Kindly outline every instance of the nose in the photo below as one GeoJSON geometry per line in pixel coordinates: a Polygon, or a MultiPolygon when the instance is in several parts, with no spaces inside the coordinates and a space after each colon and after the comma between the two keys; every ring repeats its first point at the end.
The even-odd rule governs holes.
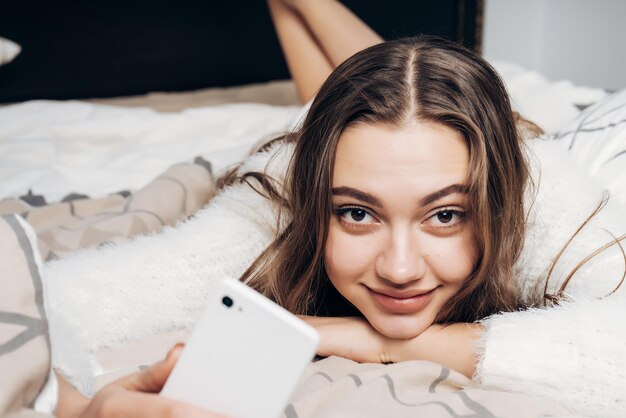
{"type": "Polygon", "coordinates": [[[412,228],[408,227],[397,227],[390,230],[389,239],[385,241],[376,261],[376,268],[378,276],[396,285],[403,285],[421,279],[426,273],[427,267],[424,250],[420,245],[418,238],[412,228]]]}

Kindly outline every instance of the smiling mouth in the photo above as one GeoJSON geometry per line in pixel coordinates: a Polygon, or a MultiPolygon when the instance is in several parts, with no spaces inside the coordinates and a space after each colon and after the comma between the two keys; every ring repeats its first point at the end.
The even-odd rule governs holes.
{"type": "Polygon", "coordinates": [[[432,289],[427,291],[420,291],[405,295],[384,293],[368,288],[367,288],[376,304],[384,310],[398,314],[406,314],[418,312],[424,308],[433,298],[435,292],[438,287],[432,289]]]}

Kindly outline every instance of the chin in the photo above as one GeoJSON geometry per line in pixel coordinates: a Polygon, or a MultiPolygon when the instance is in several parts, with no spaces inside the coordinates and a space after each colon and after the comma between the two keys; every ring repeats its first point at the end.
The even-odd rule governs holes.
{"type": "Polygon", "coordinates": [[[426,330],[431,323],[424,325],[421,321],[417,322],[416,320],[409,317],[405,318],[387,318],[377,321],[376,320],[370,321],[368,320],[375,330],[387,338],[396,339],[410,339],[416,337],[426,330]]]}

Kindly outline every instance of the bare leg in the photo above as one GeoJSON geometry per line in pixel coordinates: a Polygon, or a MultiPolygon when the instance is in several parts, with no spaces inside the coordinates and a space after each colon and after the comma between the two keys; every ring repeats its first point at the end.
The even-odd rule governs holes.
{"type": "Polygon", "coordinates": [[[333,65],[333,69],[355,53],[374,45],[383,42],[382,38],[346,7],[337,0],[282,0],[291,4],[294,9],[298,11],[315,37],[325,54],[333,65]]]}
{"type": "Polygon", "coordinates": [[[300,15],[281,0],[268,0],[270,12],[291,76],[295,83],[298,94],[301,100],[305,102],[315,95],[317,91],[332,71],[333,67],[300,15]]]}
{"type": "Polygon", "coordinates": [[[336,0],[268,0],[270,10],[279,39],[289,67],[290,72],[302,101],[307,101],[314,95],[333,69],[356,52],[383,41],[384,40],[348,9],[336,0]]]}

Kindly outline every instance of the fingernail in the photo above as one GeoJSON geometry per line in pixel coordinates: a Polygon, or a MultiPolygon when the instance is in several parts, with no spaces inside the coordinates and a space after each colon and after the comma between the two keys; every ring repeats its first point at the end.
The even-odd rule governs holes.
{"type": "Polygon", "coordinates": [[[171,348],[167,354],[166,359],[168,359],[176,352],[181,350],[184,346],[184,344],[179,342],[180,343],[175,344],[174,347],[171,348]]]}

